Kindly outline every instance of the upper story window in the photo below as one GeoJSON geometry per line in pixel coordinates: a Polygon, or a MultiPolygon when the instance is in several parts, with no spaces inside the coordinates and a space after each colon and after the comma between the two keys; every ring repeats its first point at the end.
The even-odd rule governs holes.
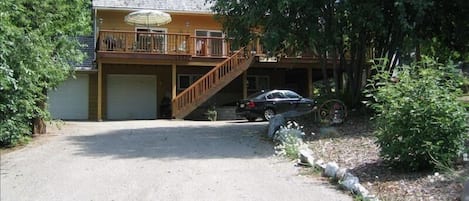
{"type": "Polygon", "coordinates": [[[195,38],[196,49],[196,55],[199,56],[223,56],[225,51],[225,42],[223,38],[224,36],[222,31],[216,30],[203,30],[197,29],[195,32],[196,40],[195,38]]]}
{"type": "Polygon", "coordinates": [[[147,28],[137,27],[136,30],[137,31],[136,38],[136,42],[135,47],[137,50],[154,51],[161,53],[165,53],[167,50],[167,29],[163,28],[147,28]]]}

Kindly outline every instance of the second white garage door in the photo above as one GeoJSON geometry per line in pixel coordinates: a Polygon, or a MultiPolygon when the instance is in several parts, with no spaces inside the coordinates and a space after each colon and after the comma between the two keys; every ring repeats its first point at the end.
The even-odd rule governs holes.
{"type": "Polygon", "coordinates": [[[107,76],[107,119],[113,120],[134,119],[156,119],[157,115],[157,84],[155,75],[120,75],[112,74],[107,76]]]}

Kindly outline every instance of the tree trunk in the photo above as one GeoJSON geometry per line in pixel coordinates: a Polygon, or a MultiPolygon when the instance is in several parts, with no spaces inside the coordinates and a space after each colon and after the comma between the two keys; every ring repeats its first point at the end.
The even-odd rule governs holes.
{"type": "Polygon", "coordinates": [[[37,117],[33,119],[33,134],[45,134],[47,131],[45,122],[43,118],[42,118],[37,117]]]}
{"type": "Polygon", "coordinates": [[[335,92],[336,96],[339,96],[340,94],[340,84],[338,68],[337,63],[337,59],[336,48],[333,48],[332,52],[332,56],[333,62],[332,61],[333,70],[334,84],[335,88],[335,92]]]}
{"type": "Polygon", "coordinates": [[[352,104],[352,107],[356,107],[360,104],[362,96],[362,91],[364,79],[364,75],[366,68],[366,57],[367,47],[366,43],[367,39],[368,38],[366,33],[361,33],[360,41],[361,41],[358,52],[359,59],[357,63],[358,64],[357,69],[357,83],[355,91],[355,98],[352,104]]]}
{"type": "Polygon", "coordinates": [[[365,50],[364,52],[365,46],[363,45],[359,45],[361,46],[358,50],[357,57],[358,55],[357,61],[355,65],[355,73],[356,77],[355,78],[355,82],[352,90],[353,92],[353,97],[351,105],[354,109],[359,103],[361,98],[361,92],[363,80],[363,71],[365,63],[364,60],[365,50]]]}
{"type": "Polygon", "coordinates": [[[416,61],[421,61],[421,54],[420,47],[420,43],[418,40],[416,43],[416,61]]]}
{"type": "MultiPolygon", "coordinates": [[[[41,114],[36,114],[36,118],[35,116],[32,120],[32,134],[45,134],[47,131],[45,122],[41,114]]],[[[46,109],[46,98],[43,99],[45,100],[40,100],[40,101],[36,103],[38,108],[40,108],[40,110],[45,111],[46,109]]],[[[43,97],[47,97],[47,89],[44,89],[42,93],[46,95],[43,97]]]]}
{"type": "Polygon", "coordinates": [[[345,87],[347,84],[348,80],[346,78],[344,81],[344,75],[343,77],[346,68],[348,68],[347,59],[346,61],[345,52],[342,48],[339,56],[340,60],[339,62],[340,74],[339,78],[340,80],[340,87],[343,93],[345,93],[345,87]]]}
{"type": "Polygon", "coordinates": [[[327,59],[326,52],[321,52],[319,55],[320,62],[323,78],[324,89],[326,92],[326,94],[329,94],[331,90],[329,85],[327,71],[327,59]]]}
{"type": "MultiPolygon", "coordinates": [[[[33,118],[32,122],[33,130],[32,128],[33,132],[31,133],[36,134],[45,134],[47,132],[46,127],[46,125],[44,119],[42,117],[38,116],[38,117],[33,118]]],[[[42,100],[39,104],[38,102],[38,107],[42,108],[40,109],[45,109],[45,104],[42,100]]]]}
{"type": "Polygon", "coordinates": [[[355,46],[353,43],[352,46],[350,49],[350,61],[347,66],[346,68],[347,80],[346,91],[345,95],[346,94],[345,98],[347,99],[346,102],[348,102],[350,105],[352,102],[353,90],[354,80],[353,67],[354,69],[356,53],[355,46]]]}

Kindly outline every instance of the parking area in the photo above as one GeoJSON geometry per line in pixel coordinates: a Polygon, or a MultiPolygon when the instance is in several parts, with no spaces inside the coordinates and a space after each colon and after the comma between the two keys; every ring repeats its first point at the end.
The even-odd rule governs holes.
{"type": "Polygon", "coordinates": [[[273,144],[263,137],[268,122],[224,121],[215,122],[197,121],[154,120],[150,121],[71,122],[67,122],[59,128],[49,128],[49,134],[21,149],[2,155],[0,161],[0,201],[39,200],[173,200],[310,200],[352,200],[349,196],[335,189],[327,183],[320,182],[310,177],[299,176],[298,171],[293,162],[274,156],[273,144]]]}

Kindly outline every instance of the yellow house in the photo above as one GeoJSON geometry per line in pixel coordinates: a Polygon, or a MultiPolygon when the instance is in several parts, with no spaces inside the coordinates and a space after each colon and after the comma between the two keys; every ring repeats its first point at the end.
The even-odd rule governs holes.
{"type": "Polygon", "coordinates": [[[235,102],[256,91],[276,88],[291,89],[306,97],[311,96],[313,89],[312,81],[320,78],[318,60],[310,57],[288,57],[277,60],[266,59],[262,53],[262,47],[255,41],[248,47],[233,47],[225,38],[221,25],[214,18],[209,4],[202,0],[181,0],[177,1],[145,0],[124,1],[114,0],[93,0],[94,32],[93,41],[95,65],[77,72],[77,79],[67,81],[61,94],[56,96],[51,107],[58,111],[62,111],[58,105],[63,102],[64,97],[71,99],[79,92],[82,115],[75,119],[102,120],[175,118],[189,118],[198,110],[205,111],[210,105],[218,108],[235,106],[235,102]],[[161,26],[137,26],[125,23],[124,19],[129,13],[143,9],[150,9],[162,11],[171,15],[172,22],[161,26]]]}

